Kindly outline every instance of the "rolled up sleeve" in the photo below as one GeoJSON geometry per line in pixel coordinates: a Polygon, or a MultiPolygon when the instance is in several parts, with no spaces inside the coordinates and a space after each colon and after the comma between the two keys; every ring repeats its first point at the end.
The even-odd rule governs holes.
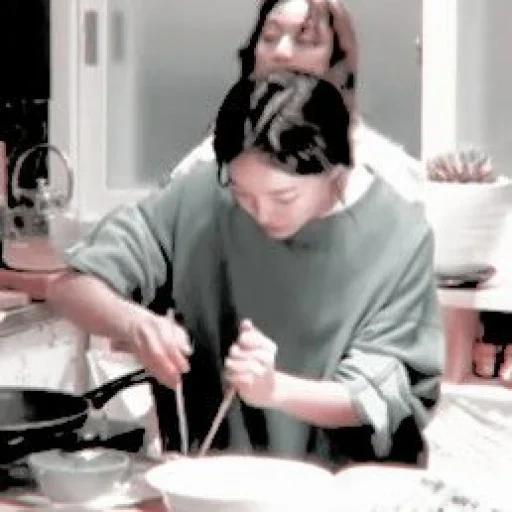
{"type": "Polygon", "coordinates": [[[352,402],[363,422],[371,426],[373,431],[371,441],[376,457],[386,457],[392,449],[393,436],[404,419],[412,417],[420,430],[425,425],[430,415],[429,411],[437,401],[444,362],[444,337],[432,266],[433,238],[429,233],[421,242],[408,260],[404,261],[404,270],[398,278],[397,283],[385,302],[358,330],[349,350],[339,362],[334,378],[347,386],[352,402]]]}
{"type": "Polygon", "coordinates": [[[171,189],[174,185],[150,196],[137,205],[120,207],[104,218],[89,235],[67,251],[66,260],[68,266],[80,272],[95,276],[107,283],[122,296],[130,298],[136,289],[140,293],[142,304],[148,305],[154,298],[158,289],[169,279],[172,265],[174,222],[176,215],[179,192],[171,189]]]}

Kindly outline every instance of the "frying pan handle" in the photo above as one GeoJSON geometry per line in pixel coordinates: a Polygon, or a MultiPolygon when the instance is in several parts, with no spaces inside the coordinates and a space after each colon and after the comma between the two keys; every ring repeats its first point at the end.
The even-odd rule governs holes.
{"type": "Polygon", "coordinates": [[[146,382],[149,382],[155,379],[146,369],[141,369],[107,382],[101,386],[85,393],[83,397],[88,400],[94,409],[100,409],[112,398],[119,392],[131,386],[146,382]]]}

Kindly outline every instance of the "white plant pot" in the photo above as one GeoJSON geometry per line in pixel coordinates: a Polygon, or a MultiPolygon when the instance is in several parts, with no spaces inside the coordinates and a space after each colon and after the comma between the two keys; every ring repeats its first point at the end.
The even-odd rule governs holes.
{"type": "Polygon", "coordinates": [[[501,176],[495,183],[462,183],[426,181],[423,196],[426,216],[433,228],[435,239],[435,265],[437,270],[446,271],[468,265],[478,265],[491,264],[495,250],[506,225],[507,217],[512,210],[512,180],[501,176]]]}

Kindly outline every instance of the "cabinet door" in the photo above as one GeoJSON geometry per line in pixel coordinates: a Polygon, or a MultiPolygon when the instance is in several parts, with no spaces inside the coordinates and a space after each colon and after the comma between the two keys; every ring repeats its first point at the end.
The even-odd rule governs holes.
{"type": "Polygon", "coordinates": [[[343,0],[354,17],[360,45],[359,106],[364,119],[369,125],[400,145],[412,156],[419,158],[421,149],[421,46],[422,24],[422,0],[343,0]]]}

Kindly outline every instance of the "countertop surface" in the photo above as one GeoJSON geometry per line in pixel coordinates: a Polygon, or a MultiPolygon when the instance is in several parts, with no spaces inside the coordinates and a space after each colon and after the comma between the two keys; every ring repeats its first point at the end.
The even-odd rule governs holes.
{"type": "Polygon", "coordinates": [[[44,300],[46,297],[48,285],[54,279],[61,274],[58,272],[17,271],[0,267],[0,289],[15,290],[27,293],[33,300],[44,300]]]}
{"type": "MultiPolygon", "coordinates": [[[[494,499],[488,501],[481,493],[475,494],[465,485],[461,487],[443,478],[422,470],[389,466],[388,467],[362,464],[350,468],[335,475],[337,488],[343,496],[344,510],[351,512],[369,512],[375,510],[400,510],[404,512],[415,510],[477,510],[483,512],[506,512],[511,510],[506,499],[504,505],[497,505],[494,499]],[[373,492],[367,493],[370,481],[373,492]]],[[[77,506],[60,506],[53,508],[49,505],[30,506],[3,499],[0,495],[0,511],[5,512],[77,512],[85,510],[77,506]]],[[[101,512],[169,512],[162,498],[148,500],[136,505],[120,506],[113,508],[102,507],[101,512]]]]}
{"type": "MultiPolygon", "coordinates": [[[[115,508],[110,510],[117,512],[166,512],[167,510],[162,500],[157,499],[148,501],[143,504],[125,508],[115,508]]],[[[24,506],[8,501],[3,501],[0,495],[0,512],[19,512],[23,511],[32,512],[52,512],[53,509],[49,506],[38,506],[34,507],[28,506],[24,506]]],[[[72,505],[70,508],[62,509],[63,512],[72,512],[75,510],[72,505]]],[[[109,510],[104,510],[101,512],[109,512],[109,510]]]]}
{"type": "Polygon", "coordinates": [[[2,313],[3,318],[0,324],[0,337],[6,337],[29,328],[34,324],[48,320],[57,316],[56,314],[48,304],[44,302],[32,302],[25,306],[4,310],[2,313]]]}

